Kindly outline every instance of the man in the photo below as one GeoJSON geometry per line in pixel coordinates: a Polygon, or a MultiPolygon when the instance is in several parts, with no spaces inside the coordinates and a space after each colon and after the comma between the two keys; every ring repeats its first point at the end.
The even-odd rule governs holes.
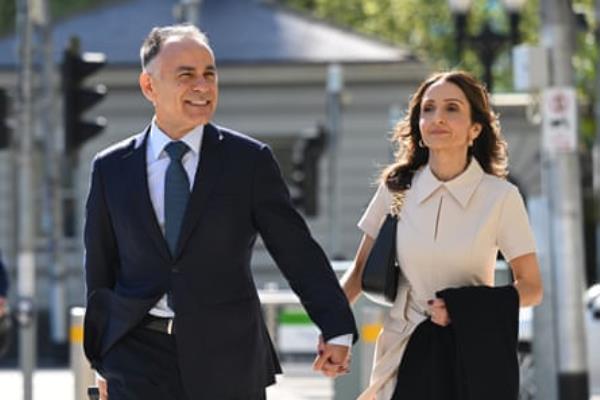
{"type": "Polygon", "coordinates": [[[333,377],[347,368],[350,343],[357,338],[352,312],[323,251],[312,238],[304,221],[293,208],[277,165],[268,147],[246,136],[210,123],[218,101],[217,72],[214,55],[203,33],[189,25],[154,28],[141,47],[142,72],[138,81],[145,97],[153,104],[155,115],[147,130],[98,154],[94,160],[90,191],[86,206],[85,261],[88,303],[86,311],[84,344],[86,355],[109,385],[100,384],[102,398],[160,400],[264,400],[265,387],[275,382],[274,375],[282,372],[263,320],[258,296],[250,272],[251,253],[258,233],[325,339],[314,367],[333,377]]]}

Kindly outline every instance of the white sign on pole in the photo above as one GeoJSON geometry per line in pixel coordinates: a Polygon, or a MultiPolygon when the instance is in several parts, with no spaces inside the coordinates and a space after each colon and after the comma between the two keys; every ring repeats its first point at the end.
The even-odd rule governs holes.
{"type": "Polygon", "coordinates": [[[543,131],[542,140],[543,148],[546,153],[551,155],[563,152],[568,152],[575,151],[577,147],[577,106],[575,89],[572,87],[552,87],[544,90],[542,98],[543,131]]]}

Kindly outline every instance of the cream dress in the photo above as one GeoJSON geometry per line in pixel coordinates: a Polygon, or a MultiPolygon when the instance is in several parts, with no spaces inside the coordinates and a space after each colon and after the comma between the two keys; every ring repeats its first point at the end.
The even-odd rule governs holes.
{"type": "MultiPolygon", "coordinates": [[[[386,314],[382,330],[376,344],[375,358],[369,386],[358,400],[390,400],[395,388],[397,370],[408,340],[417,325],[426,318],[427,301],[434,298],[437,291],[450,287],[477,285],[493,286],[496,257],[499,249],[507,261],[535,251],[535,244],[522,198],[515,186],[506,181],[485,173],[474,157],[468,167],[461,175],[448,182],[439,181],[432,173],[428,165],[420,169],[414,176],[412,187],[406,193],[397,227],[397,253],[403,276],[400,282],[396,301],[386,314]]],[[[378,189],[358,224],[359,228],[371,237],[375,238],[392,203],[392,196],[383,184],[378,189]]]]}

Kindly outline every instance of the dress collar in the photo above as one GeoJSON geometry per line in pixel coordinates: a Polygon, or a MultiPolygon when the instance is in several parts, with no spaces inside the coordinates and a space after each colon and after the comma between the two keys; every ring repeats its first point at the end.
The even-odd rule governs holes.
{"type": "Polygon", "coordinates": [[[434,176],[428,163],[415,178],[415,187],[418,203],[422,203],[432,195],[437,190],[441,187],[445,187],[458,202],[465,208],[471,197],[484,175],[484,172],[477,160],[472,158],[466,170],[456,177],[449,181],[441,181],[434,176]]]}
{"type": "MultiPolygon", "coordinates": [[[[158,159],[167,144],[174,140],[165,134],[158,126],[154,117],[151,124],[149,137],[150,155],[154,158],[151,160],[147,160],[150,162],[158,159]]],[[[187,133],[179,140],[185,142],[193,153],[198,156],[200,150],[204,129],[204,125],[199,125],[187,133]]]]}

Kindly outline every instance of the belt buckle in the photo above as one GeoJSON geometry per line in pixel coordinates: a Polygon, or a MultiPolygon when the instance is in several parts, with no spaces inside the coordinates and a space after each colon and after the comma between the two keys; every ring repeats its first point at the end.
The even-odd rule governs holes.
{"type": "Polygon", "coordinates": [[[173,331],[173,324],[174,320],[173,318],[169,318],[167,324],[167,333],[170,335],[172,335],[173,331]]]}

